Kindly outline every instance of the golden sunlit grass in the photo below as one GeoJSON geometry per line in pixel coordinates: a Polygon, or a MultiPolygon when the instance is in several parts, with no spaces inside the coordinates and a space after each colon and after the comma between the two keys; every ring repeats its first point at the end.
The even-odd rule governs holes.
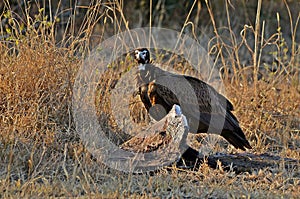
{"type": "MultiPolygon", "coordinates": [[[[102,41],[106,33],[116,33],[128,29],[128,22],[122,10],[124,3],[98,3],[80,7],[89,11],[79,26],[75,20],[75,15],[71,15],[63,31],[56,29],[61,18],[59,11],[50,21],[42,8],[38,6],[36,16],[30,15],[30,5],[25,10],[24,17],[18,16],[6,0],[4,9],[0,16],[1,25],[0,58],[0,197],[55,197],[86,196],[111,198],[122,197],[142,198],[179,197],[223,198],[236,197],[254,198],[259,197],[277,198],[282,197],[299,197],[300,175],[299,167],[286,169],[285,165],[281,165],[254,171],[250,173],[235,174],[232,170],[226,172],[220,167],[214,170],[205,163],[195,170],[184,170],[171,166],[150,174],[139,175],[125,174],[114,170],[94,160],[78,138],[72,118],[72,88],[76,74],[91,46],[95,46],[95,41],[102,41]],[[60,31],[62,40],[56,41],[60,31]]],[[[250,153],[267,153],[300,160],[300,123],[299,44],[296,37],[298,29],[299,11],[294,18],[289,18],[294,27],[290,27],[291,44],[286,43],[281,30],[281,25],[278,19],[277,30],[268,38],[264,37],[264,28],[245,26],[240,35],[236,35],[229,25],[223,36],[216,24],[212,23],[216,36],[209,41],[208,51],[214,58],[215,63],[222,67],[224,84],[226,85],[226,95],[235,105],[235,112],[253,148],[250,153]],[[249,63],[241,63],[242,54],[247,51],[249,55],[249,63]],[[277,57],[269,63],[262,63],[263,57],[277,57]],[[256,35],[254,40],[247,38],[248,34],[256,35]],[[267,64],[271,66],[261,70],[267,64]],[[271,51],[267,46],[274,46],[271,51]],[[224,37],[232,42],[225,41],[224,37]],[[277,67],[274,71],[268,70],[277,67]],[[241,38],[239,43],[236,38],[241,38]]],[[[213,8],[207,3],[208,13],[211,21],[216,21],[213,8]]],[[[105,78],[110,79],[118,77],[118,70],[111,76],[105,78]]],[[[226,1],[227,15],[230,6],[226,1]]],[[[183,29],[190,24],[187,19],[183,29]]],[[[227,152],[235,152],[230,148],[226,148],[227,152]]],[[[195,3],[199,12],[201,8],[195,3]]]]}

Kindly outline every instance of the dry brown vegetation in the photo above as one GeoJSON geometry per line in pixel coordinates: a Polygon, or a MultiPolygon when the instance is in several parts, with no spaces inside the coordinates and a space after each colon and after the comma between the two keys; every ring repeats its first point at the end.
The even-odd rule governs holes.
{"type": "MultiPolygon", "coordinates": [[[[274,1],[263,4],[261,11],[257,5],[247,1],[236,2],[226,1],[216,1],[210,4],[203,1],[183,1],[179,4],[174,1],[150,1],[153,8],[150,13],[148,1],[133,1],[135,6],[116,1],[95,2],[83,1],[80,6],[70,4],[73,9],[69,8],[61,1],[5,1],[0,3],[0,123],[0,198],[77,196],[115,198],[119,197],[144,198],[192,198],[196,197],[205,198],[297,198],[300,194],[300,165],[287,169],[284,163],[250,173],[237,174],[231,170],[225,172],[220,164],[216,170],[204,163],[198,168],[186,170],[171,166],[152,173],[146,173],[142,175],[127,174],[113,170],[95,161],[80,140],[76,133],[72,115],[72,89],[76,74],[84,59],[92,48],[109,36],[133,27],[148,26],[165,26],[192,35],[200,35],[200,28],[206,31],[207,37],[198,40],[206,44],[207,50],[220,70],[226,89],[226,95],[235,105],[235,112],[253,148],[250,152],[257,154],[266,153],[300,160],[300,92],[299,7],[299,1],[274,1]],[[256,26],[255,19],[261,25],[256,26]]],[[[111,71],[109,80],[117,79],[121,71],[111,71]]],[[[224,147],[222,152],[233,153],[237,151],[229,147],[224,147]]],[[[100,89],[107,89],[103,84],[99,84],[100,89]]],[[[180,61],[180,70],[184,67],[180,61]]]]}

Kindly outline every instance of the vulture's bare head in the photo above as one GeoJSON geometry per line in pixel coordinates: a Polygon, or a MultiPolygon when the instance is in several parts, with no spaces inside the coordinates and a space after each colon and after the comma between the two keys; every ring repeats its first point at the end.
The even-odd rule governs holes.
{"type": "Polygon", "coordinates": [[[148,49],[144,48],[138,48],[140,49],[136,49],[134,52],[134,56],[136,61],[140,64],[146,64],[150,63],[150,53],[148,49]]]}

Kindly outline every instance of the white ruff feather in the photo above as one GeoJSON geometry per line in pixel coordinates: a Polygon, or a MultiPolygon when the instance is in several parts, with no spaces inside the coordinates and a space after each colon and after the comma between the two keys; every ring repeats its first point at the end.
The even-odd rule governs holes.
{"type": "Polygon", "coordinates": [[[141,64],[138,66],[139,70],[145,70],[145,65],[143,64],[141,64]]]}

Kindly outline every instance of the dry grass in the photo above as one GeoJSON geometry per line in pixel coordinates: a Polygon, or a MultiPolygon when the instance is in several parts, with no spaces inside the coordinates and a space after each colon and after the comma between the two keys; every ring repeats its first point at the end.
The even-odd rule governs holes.
{"type": "MultiPolygon", "coordinates": [[[[0,15],[1,26],[0,43],[0,198],[77,196],[113,198],[122,197],[136,198],[187,197],[214,198],[298,198],[300,193],[300,167],[286,169],[284,164],[248,173],[236,174],[232,171],[224,171],[221,166],[216,169],[209,168],[205,163],[193,170],[184,170],[174,167],[164,168],[154,173],[148,173],[141,175],[126,174],[111,169],[94,160],[78,138],[72,118],[72,88],[76,73],[90,49],[98,41],[102,41],[106,35],[126,30],[138,13],[121,3],[93,3],[76,7],[88,11],[79,24],[72,13],[60,30],[59,20],[69,9],[59,10],[51,16],[38,4],[21,3],[27,8],[18,13],[18,8],[4,0],[3,11],[0,15]]],[[[208,30],[215,29],[214,34],[209,41],[208,50],[222,73],[227,95],[236,107],[235,112],[253,148],[252,153],[267,153],[300,160],[300,128],[299,37],[299,10],[288,6],[285,1],[275,4],[286,12],[271,16],[276,29],[272,30],[263,26],[259,27],[242,25],[242,29],[236,29],[230,13],[235,11],[230,3],[223,1],[213,5],[197,3],[186,7],[194,9],[190,18],[194,21],[176,26],[187,31],[191,24],[198,25],[200,21],[196,14],[210,22],[208,30]],[[279,23],[282,14],[288,23],[279,23]],[[226,21],[217,21],[223,13],[226,21]],[[225,13],[217,11],[216,7],[222,9],[227,8],[225,13]]],[[[151,14],[153,20],[150,25],[166,24],[172,15],[170,8],[177,3],[170,3],[170,7],[165,7],[167,12],[161,12],[164,4],[156,5],[151,14]]],[[[110,73],[110,79],[117,79],[122,67],[110,73]]],[[[228,152],[236,152],[230,147],[223,149],[228,152]]],[[[140,25],[145,23],[148,19],[140,18],[140,25]]],[[[250,11],[243,7],[246,16],[250,11]]],[[[182,61],[177,69],[182,71],[182,61]]],[[[170,27],[174,27],[174,21],[170,22],[170,27]]],[[[100,89],[108,89],[102,85],[99,85],[100,89]]],[[[190,20],[184,17],[181,22],[190,20]]],[[[144,4],[140,4],[138,8],[143,8],[144,4]]],[[[190,34],[198,35],[198,31],[190,34]]],[[[177,14],[174,18],[180,20],[177,14]]]]}

